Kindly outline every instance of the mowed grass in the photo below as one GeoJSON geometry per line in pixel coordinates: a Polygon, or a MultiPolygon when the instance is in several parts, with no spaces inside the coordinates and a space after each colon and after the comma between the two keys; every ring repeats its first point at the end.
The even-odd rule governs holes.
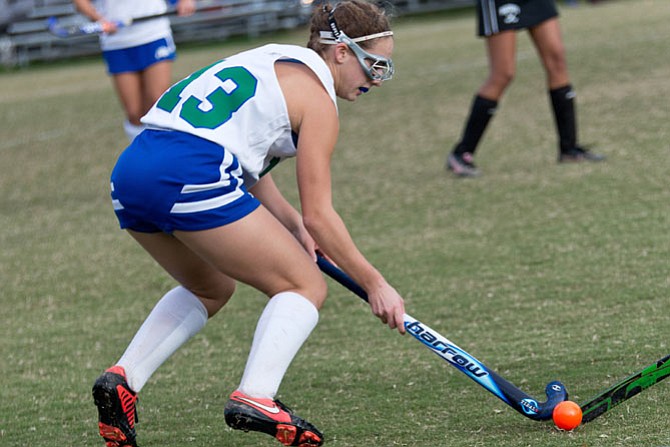
{"type": "MultiPolygon", "coordinates": [[[[475,37],[473,11],[396,19],[396,78],[353,104],[341,102],[342,132],[334,162],[335,202],[360,247],[406,298],[407,312],[445,335],[530,394],[541,398],[546,382],[561,379],[579,403],[669,352],[670,167],[670,52],[670,3],[665,0],[611,1],[562,10],[562,27],[578,101],[580,139],[608,156],[606,164],[557,166],[556,140],[542,68],[525,34],[518,39],[518,73],[484,139],[477,160],[485,175],[475,180],[457,180],[443,172],[444,157],[459,135],[473,95],[487,73],[483,42],[475,37]]],[[[118,227],[109,202],[108,173],[125,145],[120,107],[98,58],[0,74],[0,316],[0,445],[5,446],[101,446],[89,387],[97,375],[116,360],[157,299],[175,284],[118,227]]],[[[379,324],[362,302],[333,282],[319,325],[287,373],[278,396],[324,431],[329,446],[670,446],[668,419],[670,382],[659,384],[570,434],[524,418],[407,336],[403,338],[379,324]]],[[[140,395],[138,435],[142,446],[276,446],[277,442],[266,436],[231,431],[223,421],[223,405],[240,380],[256,321],[267,299],[242,285],[233,301],[157,372],[140,395]]],[[[182,49],[175,68],[175,79],[228,54],[270,41],[304,44],[306,29],[279,35],[182,49]]],[[[292,161],[276,169],[274,175],[291,200],[296,201],[292,161]]]]}

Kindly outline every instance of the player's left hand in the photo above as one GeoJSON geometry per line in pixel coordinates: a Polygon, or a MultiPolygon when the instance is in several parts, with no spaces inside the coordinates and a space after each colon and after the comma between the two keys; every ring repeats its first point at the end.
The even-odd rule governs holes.
{"type": "Polygon", "coordinates": [[[193,14],[196,10],[196,4],[194,0],[179,0],[176,9],[179,16],[188,16],[193,14]]]}

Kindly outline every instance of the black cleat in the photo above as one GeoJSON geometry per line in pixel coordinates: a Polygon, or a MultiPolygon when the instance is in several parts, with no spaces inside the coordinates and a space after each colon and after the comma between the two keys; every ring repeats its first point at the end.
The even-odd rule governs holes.
{"type": "Polygon", "coordinates": [[[126,380],[124,368],[115,366],[105,371],[96,381],[92,390],[93,398],[99,414],[99,433],[104,438],[107,447],[137,447],[135,425],[137,418],[136,406],[137,396],[135,392],[131,390],[126,380]]]}
{"type": "Polygon", "coordinates": [[[586,148],[578,146],[567,151],[564,151],[559,154],[558,161],[560,163],[566,163],[585,162],[583,161],[592,162],[599,162],[605,160],[605,156],[600,154],[596,154],[592,152],[586,148]]]}
{"type": "Polygon", "coordinates": [[[277,400],[252,398],[236,390],[230,397],[224,409],[225,421],[231,428],[246,431],[259,431],[274,437],[285,446],[295,446],[304,447],[321,446],[324,440],[323,436],[312,424],[293,414],[289,408],[277,400]]]}
{"type": "Polygon", "coordinates": [[[448,156],[446,163],[446,169],[453,172],[456,175],[460,177],[474,177],[479,175],[480,173],[474,164],[473,159],[473,154],[468,152],[462,153],[451,152],[448,156]]]}

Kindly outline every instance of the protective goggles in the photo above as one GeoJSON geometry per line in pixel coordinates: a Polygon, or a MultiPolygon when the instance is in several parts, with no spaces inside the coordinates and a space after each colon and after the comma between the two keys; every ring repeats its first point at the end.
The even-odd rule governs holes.
{"type": "Polygon", "coordinates": [[[392,79],[394,72],[394,66],[391,59],[365,51],[356,42],[364,41],[382,37],[393,36],[393,31],[386,31],[370,35],[352,39],[339,29],[333,15],[334,10],[329,13],[329,25],[332,31],[320,31],[321,43],[328,44],[344,43],[349,47],[357,58],[365,74],[373,81],[384,81],[392,79]]]}

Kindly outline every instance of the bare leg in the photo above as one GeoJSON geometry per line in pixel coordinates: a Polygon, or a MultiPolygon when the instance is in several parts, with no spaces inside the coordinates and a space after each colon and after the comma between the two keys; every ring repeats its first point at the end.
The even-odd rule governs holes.
{"type": "Polygon", "coordinates": [[[246,389],[266,397],[273,397],[287,368],[318,320],[318,309],[326,298],[325,281],[308,254],[291,234],[265,208],[261,207],[244,218],[225,226],[209,230],[189,232],[179,231],[173,236],[162,233],[129,232],[161,266],[183,286],[184,290],[173,290],[163,298],[149,316],[123,356],[129,384],[135,384],[137,392],[160,365],[205,324],[207,316],[213,316],[231,297],[235,286],[234,279],[243,281],[285,304],[270,303],[259,324],[245,374],[246,389]],[[206,310],[203,318],[194,318],[199,306],[206,310]],[[275,332],[281,332],[281,337],[274,336],[275,332]]]}
{"type": "Polygon", "coordinates": [[[141,116],[147,113],[148,111],[160,97],[172,84],[172,72],[173,62],[170,60],[165,60],[152,65],[148,67],[141,73],[142,79],[142,105],[141,116]]]}
{"type": "Polygon", "coordinates": [[[512,81],[515,75],[516,67],[516,33],[513,31],[505,31],[486,38],[487,53],[489,61],[489,75],[478,91],[479,95],[489,100],[498,101],[512,81]]]}
{"type": "Polygon", "coordinates": [[[474,163],[474,154],[484,133],[497,109],[498,102],[506,89],[512,81],[515,73],[516,33],[512,31],[505,31],[486,38],[486,45],[489,62],[489,75],[474,97],[470,107],[470,111],[462,132],[461,138],[447,158],[446,168],[461,177],[472,177],[480,174],[474,163]]]}
{"type": "Polygon", "coordinates": [[[171,85],[172,61],[166,60],[152,65],[140,72],[130,72],[117,74],[113,78],[113,82],[126,117],[124,128],[130,142],[145,128],[140,121],[141,117],[145,115],[158,99],[171,85]]]}
{"type": "Polygon", "coordinates": [[[562,154],[569,154],[577,149],[577,129],[575,107],[575,94],[569,79],[564,46],[562,41],[558,19],[554,18],[544,22],[530,30],[530,34],[542,63],[545,69],[549,96],[558,136],[559,161],[563,157],[562,154]]]}
{"type": "Polygon", "coordinates": [[[115,74],[113,77],[113,83],[122,106],[127,120],[134,125],[140,125],[140,119],[143,114],[142,93],[142,77],[140,73],[134,72],[115,74]]]}
{"type": "Polygon", "coordinates": [[[559,23],[557,18],[553,18],[529,30],[533,42],[546,72],[548,88],[553,89],[559,88],[568,85],[570,82],[567,65],[565,48],[562,39],[559,23]]]}

